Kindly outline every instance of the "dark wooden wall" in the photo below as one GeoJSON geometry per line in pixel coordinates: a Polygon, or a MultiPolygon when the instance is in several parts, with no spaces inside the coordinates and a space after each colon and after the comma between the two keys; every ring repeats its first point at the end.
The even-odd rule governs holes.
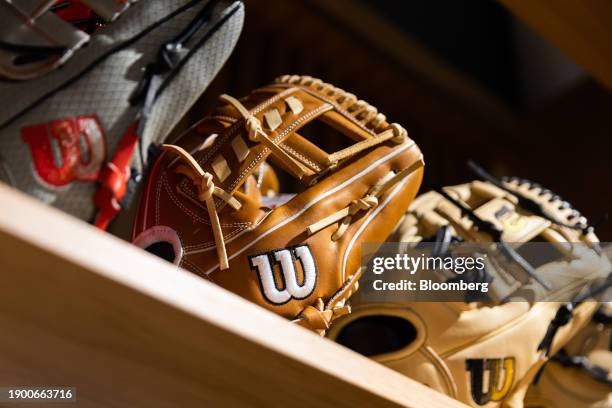
{"type": "MultiPolygon", "coordinates": [[[[226,92],[238,97],[284,73],[312,75],[350,91],[374,105],[390,119],[404,125],[423,150],[427,164],[423,192],[436,186],[465,182],[473,178],[464,162],[472,157],[496,175],[515,175],[534,180],[556,192],[573,204],[593,221],[612,210],[612,140],[612,95],[592,80],[586,80],[536,111],[522,111],[514,108],[472,78],[441,59],[402,30],[387,32],[384,19],[367,13],[357,1],[326,2],[322,1],[247,0],[245,29],[233,55],[184,123],[196,120],[216,103],[216,95],[226,92]]],[[[612,240],[612,223],[606,223],[597,230],[602,240],[612,240]]],[[[444,27],[431,20],[432,28],[444,32],[444,27]]]]}

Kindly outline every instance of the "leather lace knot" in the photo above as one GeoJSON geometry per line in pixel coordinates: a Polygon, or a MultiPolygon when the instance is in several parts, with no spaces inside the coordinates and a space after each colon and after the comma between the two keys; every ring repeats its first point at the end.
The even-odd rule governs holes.
{"type": "Polygon", "coordinates": [[[378,198],[372,195],[368,195],[364,197],[353,201],[349,206],[349,214],[354,215],[358,211],[362,210],[366,210],[374,208],[378,205],[378,198]]]}
{"type": "Polygon", "coordinates": [[[199,183],[198,188],[199,192],[198,197],[201,201],[205,201],[212,197],[214,190],[215,186],[212,179],[212,175],[209,173],[204,173],[201,178],[200,185],[199,183]]]}
{"type": "Polygon", "coordinates": [[[399,144],[403,143],[407,140],[408,136],[408,134],[406,130],[401,126],[397,124],[394,123],[389,125],[389,127],[392,131],[393,135],[393,138],[391,138],[391,142],[392,141],[399,144]]]}
{"type": "Polygon", "coordinates": [[[361,211],[368,211],[378,206],[380,197],[394,186],[401,180],[407,177],[425,164],[421,158],[405,169],[397,173],[390,173],[373,186],[364,197],[351,201],[348,206],[310,225],[307,229],[309,234],[315,233],[339,221],[338,227],[331,237],[335,241],[341,238],[347,230],[356,214],[361,211]]]}
{"type": "Polygon", "coordinates": [[[248,134],[249,140],[258,143],[262,143],[265,147],[269,149],[271,153],[285,164],[291,171],[294,175],[301,179],[305,175],[304,170],[301,165],[288,154],[278,143],[271,139],[263,129],[261,121],[250,112],[244,106],[240,101],[233,97],[225,94],[224,94],[219,97],[220,99],[228,103],[236,109],[243,118],[245,122],[245,128],[248,134]]]}
{"type": "Polygon", "coordinates": [[[260,135],[264,133],[261,123],[261,121],[251,114],[246,120],[246,124],[245,125],[247,129],[249,139],[254,142],[260,142],[262,139],[260,135]]]}
{"type": "Polygon", "coordinates": [[[353,200],[348,207],[348,215],[345,216],[340,223],[337,229],[332,236],[332,240],[336,241],[342,237],[349,226],[351,222],[353,216],[360,211],[366,211],[377,207],[379,202],[378,198],[372,195],[366,195],[366,196],[356,200],[353,200]]]}
{"type": "Polygon", "coordinates": [[[197,189],[198,193],[198,199],[206,204],[207,211],[211,222],[211,226],[219,260],[220,269],[224,270],[229,268],[229,261],[228,261],[224,238],[215,202],[214,197],[218,197],[237,211],[241,208],[241,203],[229,193],[214,184],[212,174],[205,172],[195,159],[189,153],[179,146],[165,144],[161,147],[166,151],[176,154],[187,164],[177,166],[176,172],[186,176],[193,182],[197,189]]]}
{"type": "Polygon", "coordinates": [[[314,305],[307,306],[301,313],[295,321],[298,325],[315,331],[321,335],[324,335],[326,330],[329,328],[332,321],[339,317],[350,313],[350,306],[339,306],[331,308],[326,308],[322,299],[318,298],[314,305]]]}

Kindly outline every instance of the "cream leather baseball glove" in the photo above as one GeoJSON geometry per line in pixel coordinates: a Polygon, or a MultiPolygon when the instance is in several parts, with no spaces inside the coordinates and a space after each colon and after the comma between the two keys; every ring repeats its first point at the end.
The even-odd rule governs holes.
{"type": "MultiPolygon", "coordinates": [[[[523,180],[513,179],[499,181],[479,170],[488,181],[477,181],[426,193],[416,198],[390,240],[407,243],[431,242],[439,248],[452,243],[479,243],[484,246],[496,242],[500,262],[487,262],[483,272],[489,285],[486,301],[469,299],[453,302],[383,302],[369,303],[359,295],[352,301],[353,313],[338,320],[328,333],[330,338],[387,366],[471,406],[522,406],[525,393],[543,365],[582,328],[586,325],[598,306],[591,298],[602,293],[609,284],[610,262],[599,250],[597,238],[585,218],[550,191],[523,180]],[[538,240],[556,250],[556,256],[541,265],[531,265],[521,253],[519,244],[538,240]]],[[[462,274],[462,280],[471,278],[462,274]]]]}

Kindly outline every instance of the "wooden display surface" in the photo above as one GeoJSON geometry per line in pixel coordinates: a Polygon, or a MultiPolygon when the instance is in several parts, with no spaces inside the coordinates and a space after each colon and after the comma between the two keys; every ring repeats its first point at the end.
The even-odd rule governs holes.
{"type": "Polygon", "coordinates": [[[247,407],[458,407],[463,405],[340,346],[296,326],[228,292],[91,227],[0,184],[0,386],[76,386],[77,403],[48,405],[55,407],[247,407]]]}

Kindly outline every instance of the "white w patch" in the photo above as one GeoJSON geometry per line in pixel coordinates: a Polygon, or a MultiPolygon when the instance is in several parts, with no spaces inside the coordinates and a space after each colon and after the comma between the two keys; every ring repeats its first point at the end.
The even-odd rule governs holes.
{"type": "Polygon", "coordinates": [[[255,269],[258,275],[259,280],[263,295],[269,303],[278,304],[282,304],[286,303],[292,299],[303,299],[312,294],[316,285],[317,277],[317,272],[314,258],[310,249],[307,245],[302,245],[287,249],[281,249],[251,257],[249,259],[251,267],[255,269]],[[282,278],[283,282],[279,285],[276,281],[273,269],[273,265],[277,262],[279,263],[282,278]],[[303,280],[300,285],[297,269],[296,271],[296,261],[300,262],[303,273],[303,280]]]}

